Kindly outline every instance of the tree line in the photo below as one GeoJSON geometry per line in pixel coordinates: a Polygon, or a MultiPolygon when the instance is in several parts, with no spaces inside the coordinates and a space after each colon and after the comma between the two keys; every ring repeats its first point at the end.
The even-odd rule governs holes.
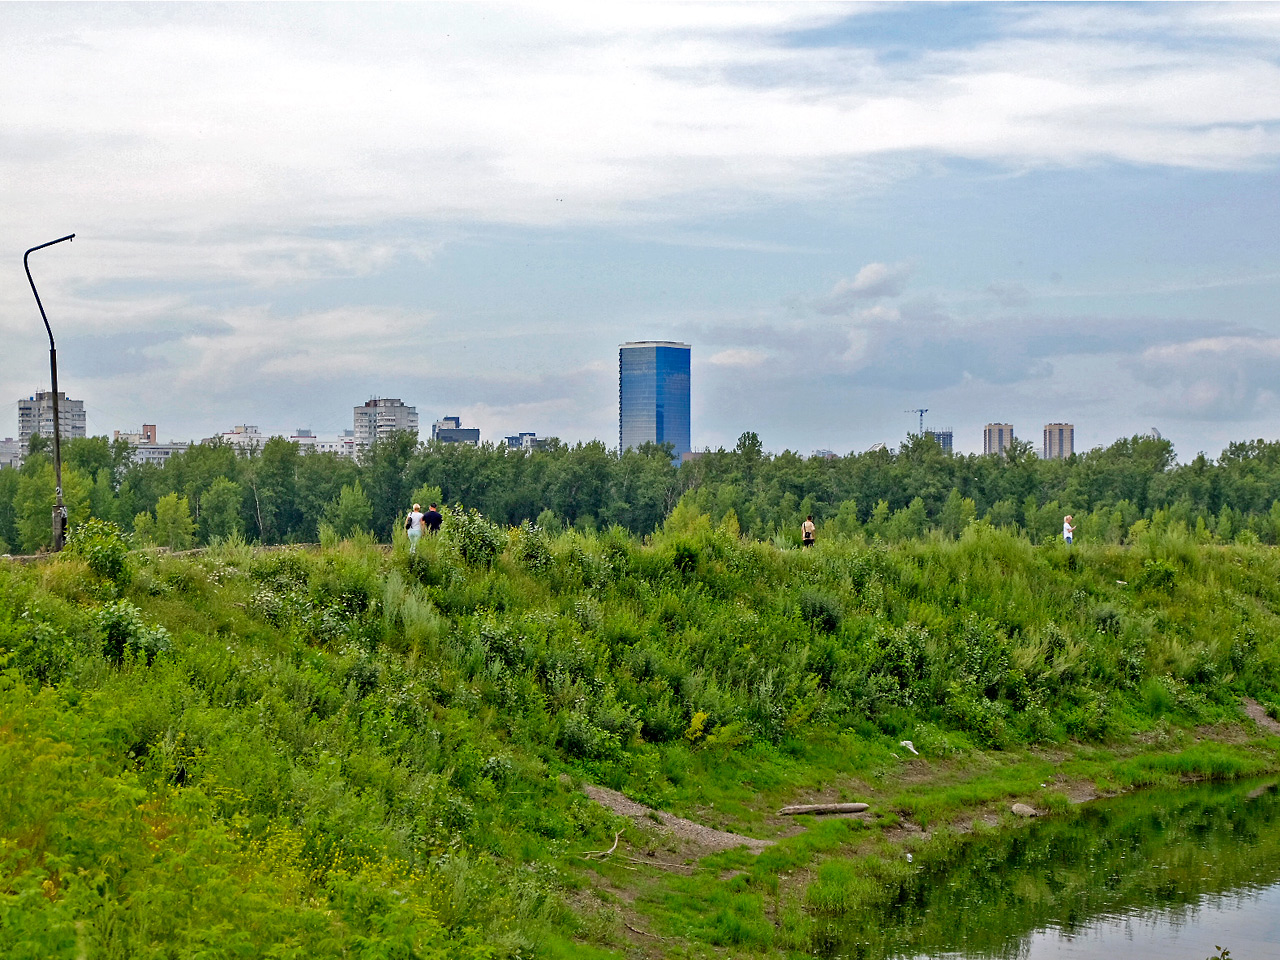
{"type": "MultiPolygon", "coordinates": [[[[756,434],[748,432],[729,450],[721,448],[676,465],[667,446],[653,444],[618,455],[599,441],[522,452],[491,445],[422,443],[406,432],[375,443],[357,460],[303,450],[279,436],[246,456],[218,439],[193,446],[161,465],[134,463],[129,444],[104,437],[76,438],[64,444],[64,495],[72,526],[92,516],[115,522],[139,541],[179,549],[234,536],[268,544],[315,541],[326,524],[342,537],[363,530],[382,542],[390,539],[411,503],[465,504],[500,524],[597,529],[618,526],[641,537],[655,531],[680,501],[720,522],[732,513],[744,536],[798,543],[800,523],[811,514],[819,524],[819,537],[862,535],[896,541],[933,534],[954,538],[972,521],[1021,530],[1035,543],[1060,534],[1063,515],[1073,514],[1078,538],[1116,543],[1178,524],[1204,541],[1277,543],[1280,539],[1280,440],[1232,442],[1216,460],[1201,454],[1179,465],[1170,441],[1142,434],[1062,460],[1042,460],[1021,440],[1000,455],[950,455],[928,436],[910,435],[897,450],[883,449],[827,459],[764,451],[756,434]]],[[[21,469],[0,470],[0,551],[34,553],[49,546],[54,483],[50,443],[36,436],[21,469]]]]}

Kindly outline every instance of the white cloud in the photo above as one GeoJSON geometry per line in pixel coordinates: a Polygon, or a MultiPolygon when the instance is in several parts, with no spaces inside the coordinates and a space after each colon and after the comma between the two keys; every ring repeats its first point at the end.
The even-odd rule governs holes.
{"type": "Polygon", "coordinates": [[[815,308],[821,313],[834,314],[852,311],[859,302],[887,297],[895,297],[902,293],[910,271],[907,264],[889,264],[874,262],[861,267],[853,279],[841,279],[826,296],[815,302],[815,308]]]}
{"type": "MultiPolygon", "coordinates": [[[[810,212],[957,158],[994,164],[1000,172],[1112,164],[1222,171],[1271,169],[1280,155],[1280,21],[1273,7],[1009,7],[984,39],[886,58],[873,41],[792,44],[790,31],[833,25],[863,9],[792,4],[499,7],[474,5],[168,6],[0,4],[0,113],[6,120],[0,162],[0,246],[15,252],[74,229],[76,244],[39,254],[33,267],[60,340],[135,335],[132,360],[163,368],[152,377],[97,378],[105,409],[165,408],[181,390],[233,404],[266,382],[284,384],[311,404],[338,377],[354,392],[375,378],[410,378],[422,370],[399,331],[443,321],[472,340],[505,335],[481,323],[484,291],[441,305],[437,289],[418,289],[412,306],[361,305],[335,281],[375,277],[431,258],[495,225],[665,232],[713,247],[782,254],[826,241],[796,232],[742,242],[723,218],[771,201],[811,201],[810,212]]],[[[975,330],[919,304],[878,302],[903,295],[909,274],[906,265],[876,261],[804,305],[840,316],[839,325],[758,332],[759,341],[723,341],[710,366],[762,379],[792,353],[827,371],[868,370],[886,382],[966,375],[992,383],[1039,374],[1062,347],[1049,320],[975,330]]],[[[1185,389],[1194,408],[1238,410],[1266,403],[1262,361],[1243,352],[1186,347],[1214,376],[1154,352],[1136,367],[1148,381],[1185,389]]],[[[21,273],[0,276],[1,389],[16,397],[47,376],[39,319],[21,273]]],[[[492,386],[522,362],[495,373],[473,355],[431,375],[492,386]]],[[[1120,354],[1153,342],[1100,326],[1089,334],[1120,354]]],[[[1011,283],[989,291],[1008,306],[1021,306],[1024,292],[1011,283]]],[[[626,299],[601,284],[601,313],[626,299]]],[[[515,415],[529,397],[492,403],[515,415]]]]}
{"type": "Polygon", "coordinates": [[[746,348],[730,348],[716,353],[709,357],[709,361],[712,365],[731,367],[758,367],[768,359],[768,354],[765,350],[746,348]]]}
{"type": "Polygon", "coordinates": [[[1280,378],[1280,338],[1259,335],[1208,337],[1150,347],[1142,352],[1130,365],[1139,381],[1159,390],[1159,400],[1152,405],[1154,410],[1181,418],[1238,420],[1274,412],[1277,400],[1276,385],[1280,378]]]}

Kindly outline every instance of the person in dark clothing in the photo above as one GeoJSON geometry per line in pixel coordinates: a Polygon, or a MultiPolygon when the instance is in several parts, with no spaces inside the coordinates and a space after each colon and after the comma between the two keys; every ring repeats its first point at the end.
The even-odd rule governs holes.
{"type": "Polygon", "coordinates": [[[436,504],[433,503],[423,518],[423,522],[427,530],[431,534],[436,534],[440,529],[442,522],[442,515],[439,511],[436,504]]]}

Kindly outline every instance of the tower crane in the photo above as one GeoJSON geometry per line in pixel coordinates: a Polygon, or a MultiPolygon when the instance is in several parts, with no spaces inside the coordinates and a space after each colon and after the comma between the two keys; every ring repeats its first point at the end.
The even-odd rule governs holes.
{"type": "Polygon", "coordinates": [[[903,412],[912,413],[918,413],[920,426],[919,432],[920,436],[924,436],[923,421],[924,414],[928,412],[928,408],[912,408],[903,412]]]}

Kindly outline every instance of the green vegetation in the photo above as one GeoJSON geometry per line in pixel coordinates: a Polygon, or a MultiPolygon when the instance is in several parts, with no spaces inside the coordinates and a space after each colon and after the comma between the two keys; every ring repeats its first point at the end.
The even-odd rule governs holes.
{"type": "MultiPolygon", "coordinates": [[[[645,542],[616,527],[603,531],[496,525],[476,510],[448,510],[444,529],[410,556],[401,532],[389,552],[363,531],[364,500],[383,480],[346,478],[330,520],[347,523],[348,541],[329,526],[322,549],[260,549],[229,532],[214,548],[187,558],[127,549],[123,533],[108,523],[81,524],[67,553],[37,564],[0,567],[0,954],[13,957],[430,956],[618,956],[638,938],[655,955],[811,955],[848,941],[867,906],[906,886],[892,851],[905,822],[940,832],[919,854],[940,870],[959,856],[948,829],[1023,799],[1066,818],[1068,790],[1082,783],[1103,791],[1245,777],[1280,769],[1280,742],[1239,726],[1242,694],[1280,708],[1280,557],[1261,545],[1204,546],[1180,526],[1144,530],[1133,546],[1040,544],[985,522],[892,545],[858,531],[801,551],[743,537],[732,512],[715,521],[686,498],[645,542]],[[589,800],[578,787],[585,780],[708,825],[779,841],[760,854],[679,849],[589,800]],[[777,807],[820,795],[874,801],[867,820],[777,820],[777,807]],[[608,848],[621,831],[620,849],[653,857],[582,857],[608,848]]],[[[269,523],[261,458],[243,483],[269,523]]]]}
{"type": "MultiPolygon", "coordinates": [[[[64,446],[64,485],[72,528],[91,516],[114,522],[143,541],[179,549],[237,535],[262,544],[315,543],[323,523],[341,537],[365,530],[388,543],[411,503],[465,504],[506,528],[532,522],[550,533],[570,528],[586,533],[618,526],[638,537],[654,533],[681,501],[719,523],[732,513],[743,533],[756,539],[798,544],[803,517],[814,515],[820,540],[858,535],[896,543],[933,533],[956,540],[975,519],[1022,533],[1035,545],[1059,537],[1064,513],[1074,515],[1077,541],[1118,545],[1182,530],[1197,543],[1280,543],[1280,442],[1234,442],[1214,461],[1202,454],[1179,465],[1169,441],[1140,435],[1060,461],[1040,461],[1022,441],[999,456],[948,456],[930,437],[909,436],[897,451],[883,449],[829,459],[765,454],[756,435],[745,432],[734,449],[711,451],[678,467],[672,464],[670,448],[651,445],[616,456],[599,441],[522,453],[488,445],[419,444],[410,434],[397,434],[365,451],[358,462],[331,454],[305,453],[283,437],[272,438],[248,457],[217,441],[198,444],[159,467],[131,462],[128,444],[103,437],[73,439],[64,446]]],[[[20,472],[0,471],[0,552],[33,553],[49,545],[53,482],[47,444],[38,435],[20,472]]]]}

